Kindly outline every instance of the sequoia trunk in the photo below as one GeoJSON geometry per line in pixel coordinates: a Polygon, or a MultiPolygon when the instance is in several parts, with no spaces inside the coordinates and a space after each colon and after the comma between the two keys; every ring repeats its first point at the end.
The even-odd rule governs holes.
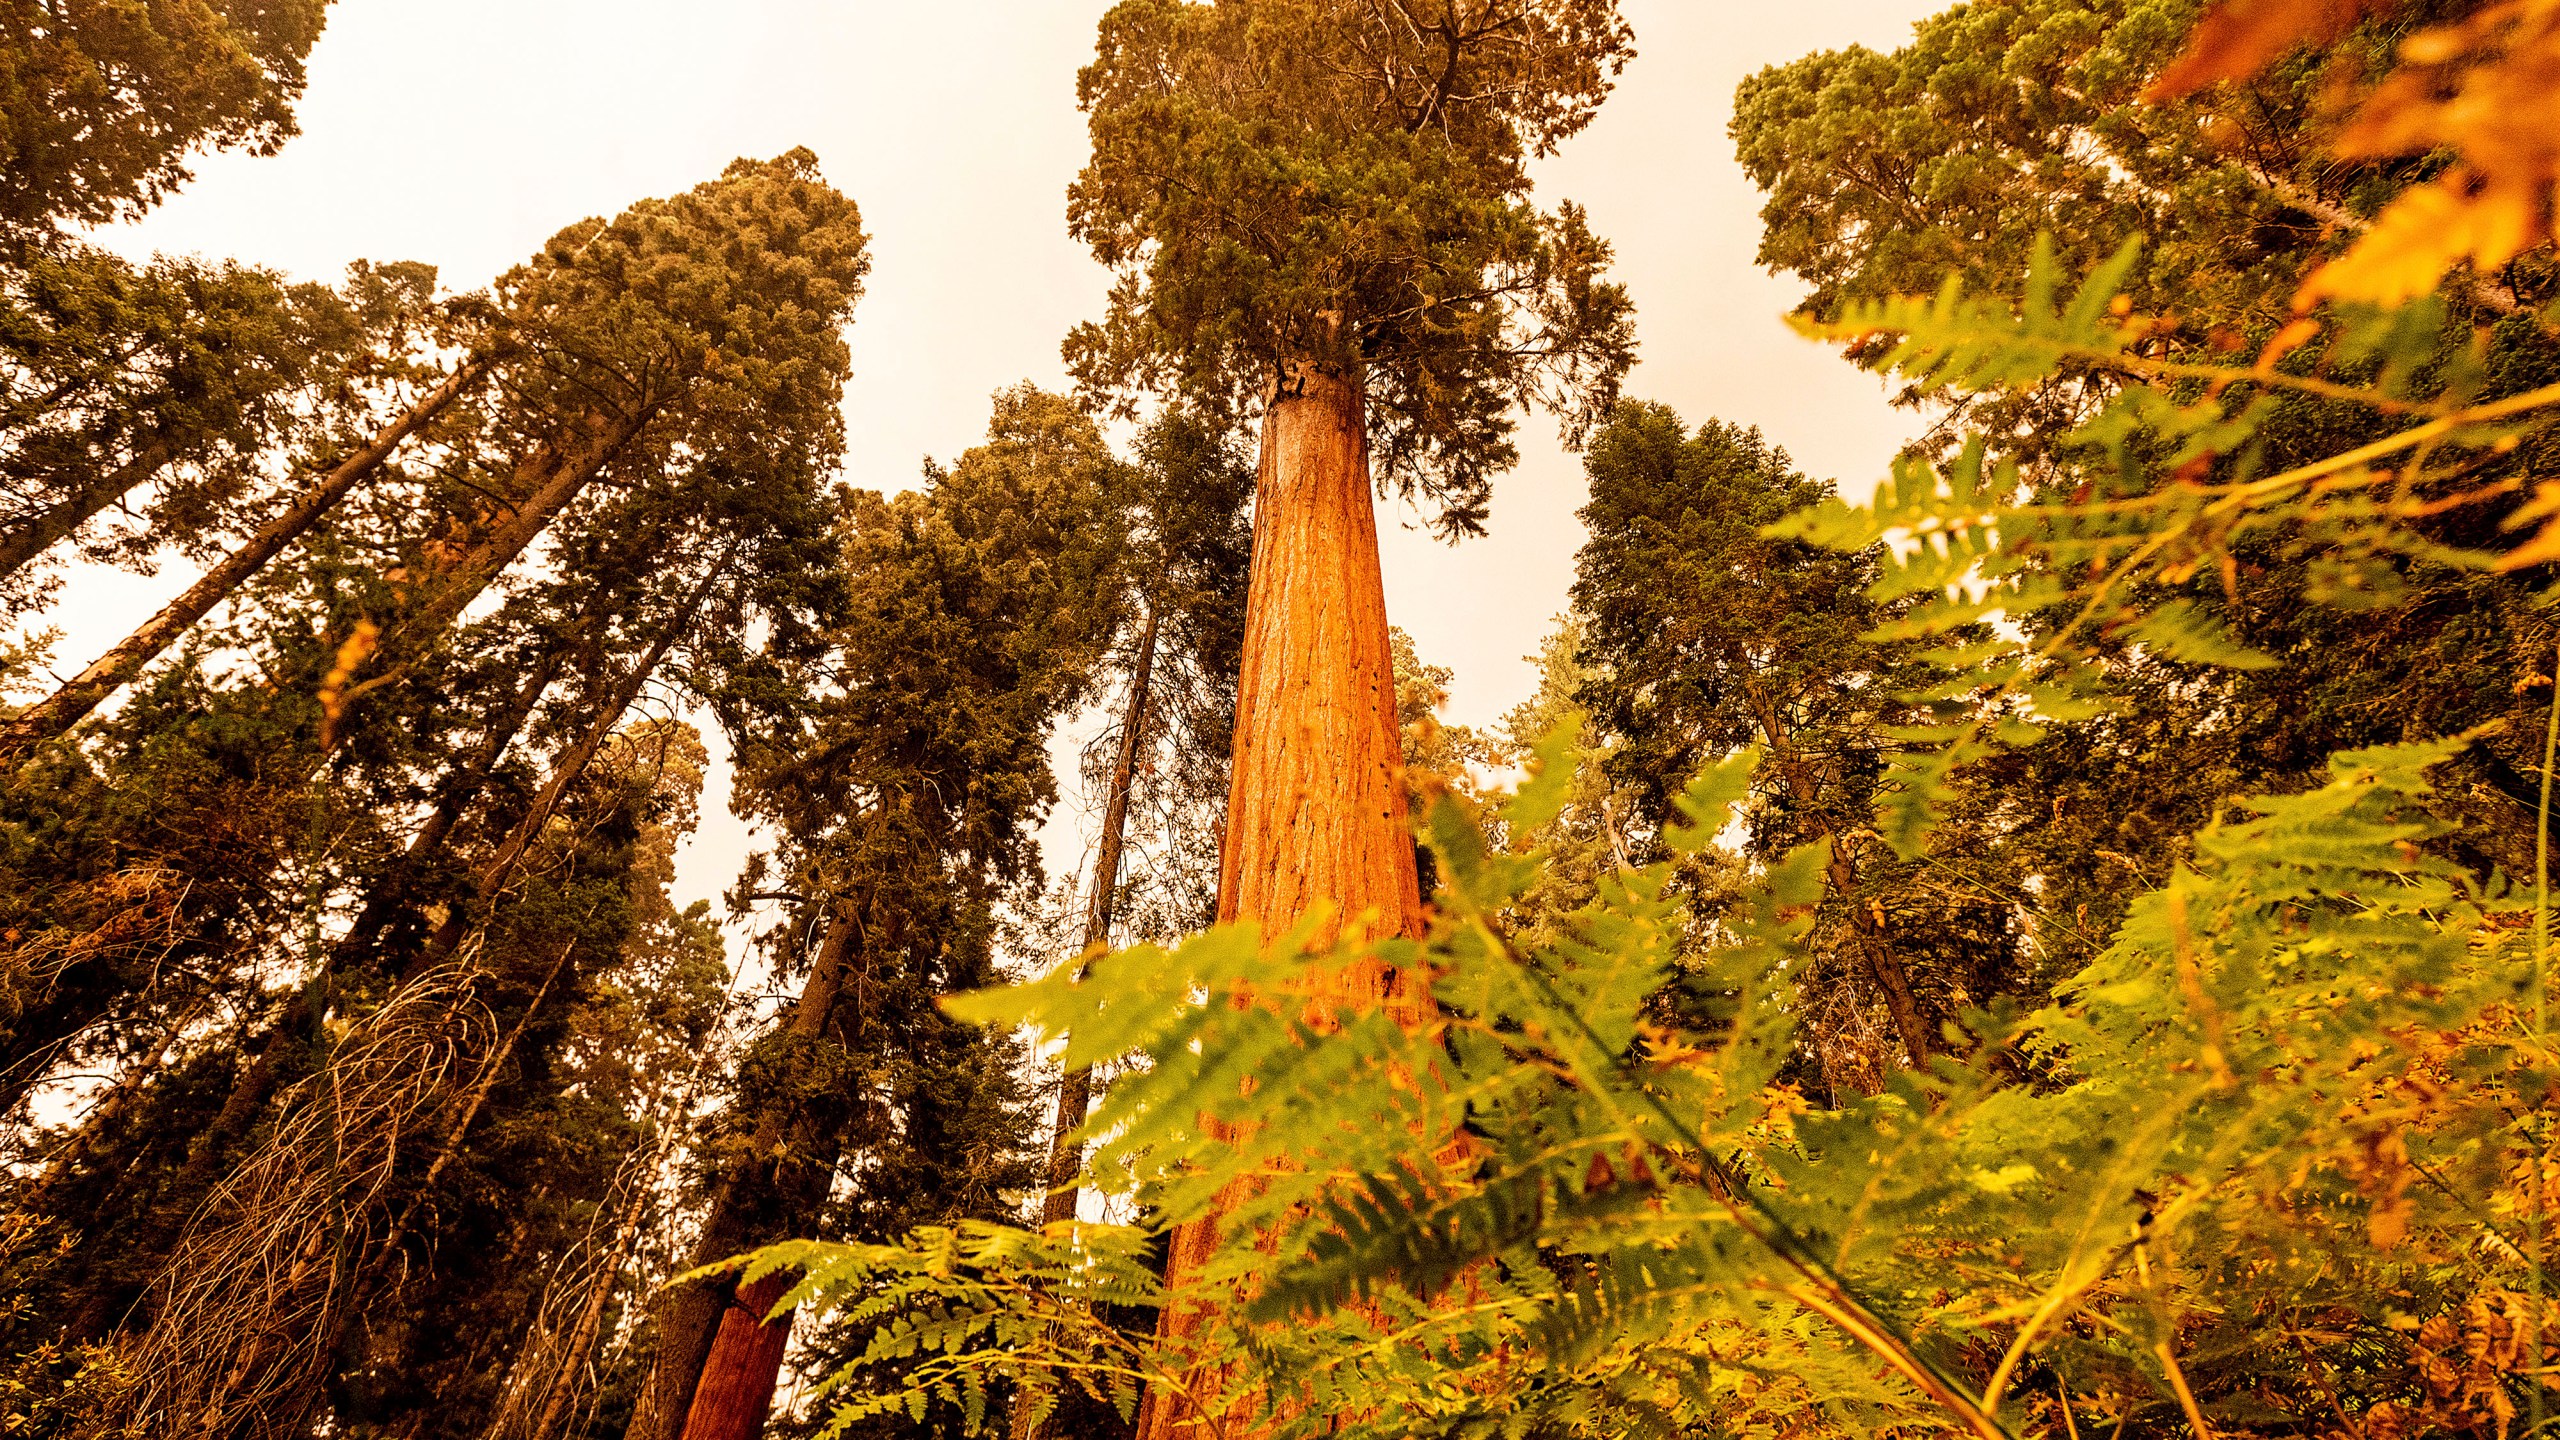
{"type": "MultiPolygon", "coordinates": [[[[1220,920],[1258,922],[1267,936],[1283,931],[1320,904],[1336,906],[1337,922],[1380,936],[1418,936],[1424,928],[1417,870],[1401,778],[1390,640],[1384,602],[1360,378],[1299,365],[1286,370],[1266,413],[1256,496],[1254,548],[1238,699],[1227,827],[1222,852],[1220,920]]],[[[1335,994],[1346,1001],[1418,1002],[1401,978],[1373,961],[1335,978],[1335,994]]],[[[1140,1440],[1176,1440],[1195,1433],[1196,1414],[1182,1395],[1151,1393],[1139,1426],[1140,1440]]],[[[1181,1284],[1205,1262],[1219,1241],[1215,1216],[1177,1230],[1168,1262],[1168,1284],[1181,1284]]],[[[1159,1334],[1176,1340],[1198,1329],[1202,1316],[1168,1308],[1159,1334]]]]}
{"type": "Polygon", "coordinates": [[[767,1322],[766,1315],[794,1282],[793,1274],[777,1273],[738,1287],[720,1320],[712,1352],[691,1402],[683,1432],[684,1440],[756,1440],[769,1413],[793,1319],[789,1312],[767,1322]]]}

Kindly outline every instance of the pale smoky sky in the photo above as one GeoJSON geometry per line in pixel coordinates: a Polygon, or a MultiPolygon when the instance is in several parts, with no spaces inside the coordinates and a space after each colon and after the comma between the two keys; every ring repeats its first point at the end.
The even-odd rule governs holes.
{"type": "MultiPolygon", "coordinates": [[[[300,134],[273,157],[213,156],[179,195],[142,222],[103,233],[120,250],[236,257],[314,279],[334,279],[354,259],[430,261],[453,289],[479,287],[567,223],[711,178],[731,159],[807,146],[862,209],[875,264],[850,337],[857,370],[847,397],[849,479],[883,489],[912,484],[925,457],[952,458],[983,435],[991,392],[1022,380],[1063,388],[1058,342],[1074,323],[1098,314],[1107,277],[1064,228],[1064,192],[1085,156],[1073,85],[1106,0],[337,0],[311,63],[300,134]]],[[[1539,170],[1543,200],[1586,204],[1638,306],[1642,358],[1627,391],[1672,405],[1686,417],[1756,425],[1811,472],[1863,493],[1913,427],[1871,379],[1793,335],[1779,319],[1801,291],[1754,265],[1761,199],[1736,164],[1726,130],[1735,83],[1765,65],[1848,44],[1892,48],[1944,0],[1625,0],[1639,52],[1597,122],[1539,170]]],[[[1547,418],[1531,416],[1522,429],[1523,464],[1498,484],[1488,537],[1444,547],[1401,505],[1382,508],[1388,610],[1429,660],[1455,668],[1449,719],[1487,724],[1531,689],[1530,653],[1566,604],[1586,487],[1547,418]]],[[[51,620],[67,632],[58,656],[75,666],[186,582],[175,566],[148,580],[83,572],[51,620]]],[[[714,791],[679,878],[685,898],[717,895],[749,842],[714,791]]],[[[1073,807],[1050,830],[1053,874],[1076,864],[1073,807]]]]}

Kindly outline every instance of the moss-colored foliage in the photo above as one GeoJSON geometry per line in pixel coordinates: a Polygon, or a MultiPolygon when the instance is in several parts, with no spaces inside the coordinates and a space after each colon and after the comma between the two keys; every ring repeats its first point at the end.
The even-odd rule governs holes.
{"type": "Polygon", "coordinates": [[[304,61],[319,36],[330,0],[157,0],[149,5],[110,0],[13,0],[0,14],[0,193],[0,230],[14,239],[57,222],[92,223],[137,215],[190,177],[185,164],[197,151],[241,147],[267,153],[296,132],[292,108],[304,85],[304,61]]]}
{"type": "Polygon", "coordinates": [[[1609,252],[1571,204],[1543,213],[1531,203],[1528,163],[1587,125],[1627,56],[1632,37],[1611,0],[1545,0],[1522,6],[1447,0],[1354,7],[1313,0],[1128,0],[1103,17],[1097,57],[1079,76],[1079,100],[1091,118],[1093,156],[1071,192],[1070,226],[1118,276],[1106,319],[1076,329],[1066,349],[1083,391],[1095,398],[1151,389],[1205,399],[1233,417],[1254,414],[1288,365],[1315,365],[1364,378],[1373,454],[1382,481],[1428,498],[1451,535],[1481,527],[1493,477],[1514,463],[1513,414],[1525,401],[1548,403],[1577,435],[1600,417],[1632,355],[1631,307],[1623,288],[1602,278],[1609,252]]]}

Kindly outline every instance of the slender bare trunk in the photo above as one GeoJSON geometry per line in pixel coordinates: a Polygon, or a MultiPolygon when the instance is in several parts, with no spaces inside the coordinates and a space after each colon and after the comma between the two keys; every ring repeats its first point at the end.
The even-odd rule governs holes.
{"type": "Polygon", "coordinates": [[[329,969],[342,970],[376,946],[383,935],[415,899],[418,884],[427,865],[438,856],[473,800],[478,797],[573,652],[592,660],[598,615],[583,616],[578,639],[549,647],[499,715],[493,718],[466,763],[443,784],[435,807],[410,840],[398,862],[370,890],[354,921],[331,949],[329,969]]]}
{"type": "Polygon", "coordinates": [[[1887,1010],[1912,1066],[1925,1067],[1934,1049],[1911,986],[1907,970],[1896,953],[1880,917],[1859,894],[1857,873],[1843,837],[1831,834],[1832,854],[1828,878],[1834,891],[1847,907],[1852,931],[1870,974],[1884,995],[1887,1010]]]}
{"type": "Polygon", "coordinates": [[[0,734],[0,764],[6,764],[36,744],[63,734],[136,676],[140,670],[333,509],[354,487],[377,470],[406,438],[441,414],[489,373],[492,361],[483,357],[471,360],[382,430],[362,449],[331,470],[174,601],[45,700],[15,718],[0,734]]]}
{"type": "MultiPolygon", "coordinates": [[[[1265,417],[1220,899],[1221,921],[1258,921],[1267,935],[1285,929],[1322,902],[1336,905],[1342,924],[1363,923],[1371,934],[1419,936],[1423,911],[1402,783],[1390,641],[1383,596],[1362,395],[1358,378],[1297,366],[1288,372],[1265,417]]],[[[1370,961],[1335,979],[1335,993],[1345,1001],[1386,1001],[1402,1012],[1422,1004],[1398,975],[1370,961]]],[[[1139,1420],[1140,1440],[1184,1440],[1202,1418],[1181,1394],[1152,1392],[1139,1420]]],[[[1167,1282],[1178,1286],[1199,1270],[1219,1244],[1218,1219],[1212,1216],[1175,1232],[1167,1282]]],[[[1205,1316],[1168,1308],[1159,1324],[1160,1337],[1175,1342],[1196,1333],[1205,1316]]]]}
{"type": "MultiPolygon", "coordinates": [[[[1103,823],[1097,849],[1094,884],[1082,938],[1085,953],[1109,944],[1125,847],[1125,833],[1137,759],[1146,719],[1159,631],[1158,614],[1150,608],[1140,635],[1113,768],[1109,777],[1103,823]]],[[[1081,1168],[1081,1147],[1073,1142],[1073,1133],[1083,1124],[1090,1101],[1092,1074],[1090,1067],[1078,1067],[1063,1075],[1047,1174],[1050,1189],[1043,1207],[1043,1223],[1074,1219],[1079,1195],[1074,1181],[1081,1168]]]]}
{"type": "Polygon", "coordinates": [[[173,457],[164,438],[155,434],[138,448],[133,458],[92,478],[74,489],[69,496],[0,538],[0,580],[4,580],[80,529],[88,522],[170,463],[173,457]]]}
{"type": "MultiPolygon", "coordinates": [[[[1109,943],[1124,852],[1126,823],[1137,760],[1146,720],[1159,631],[1159,611],[1151,605],[1143,623],[1107,790],[1102,829],[1097,848],[1094,885],[1081,942],[1086,956],[1109,943]]],[[[1062,1075],[1046,1174],[1048,1189],[1041,1214],[1044,1226],[1075,1219],[1081,1194],[1074,1181],[1081,1169],[1082,1147],[1073,1139],[1090,1108],[1093,1073],[1090,1066],[1077,1066],[1062,1075]]],[[[1011,1440],[1039,1440],[1046,1427],[1036,1422],[1031,1397],[1025,1392],[1015,1397],[1009,1423],[1011,1440]]]]}
{"type": "Polygon", "coordinates": [[[558,1367],[543,1390],[541,1402],[528,1434],[529,1440],[549,1440],[576,1394],[575,1376],[598,1339],[603,1314],[635,1249],[650,1199],[649,1177],[645,1175],[633,1183],[604,1265],[561,1348],[558,1367]]]}

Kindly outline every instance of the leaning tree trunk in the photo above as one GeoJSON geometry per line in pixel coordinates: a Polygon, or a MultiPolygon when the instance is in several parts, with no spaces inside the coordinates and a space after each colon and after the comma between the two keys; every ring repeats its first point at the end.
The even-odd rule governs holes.
{"type": "Polygon", "coordinates": [[[596,475],[638,436],[662,406],[654,401],[618,418],[598,411],[580,416],[568,438],[553,437],[519,463],[512,488],[523,497],[439,579],[434,595],[417,611],[403,617],[383,639],[386,650],[401,636],[442,633],[583,491],[596,475]]]}
{"type": "MultiPolygon", "coordinates": [[[[657,1354],[626,1440],[700,1440],[708,1434],[753,1436],[771,1402],[790,1321],[787,1315],[770,1328],[760,1323],[780,1291],[713,1280],[670,1287],[659,1302],[657,1354]],[[731,1429],[749,1407],[745,1397],[760,1392],[752,1423],[742,1432],[731,1429]],[[749,1322],[732,1327],[727,1316],[745,1311],[749,1322]],[[707,1390],[712,1398],[705,1409],[696,1405],[707,1390]]],[[[693,1266],[714,1264],[778,1237],[775,1225],[806,1206],[811,1190],[821,1202],[832,1154],[802,1155],[797,1164],[781,1156],[806,1140],[795,1114],[769,1113],[760,1117],[746,1158],[722,1179],[693,1250],[693,1266]]],[[[832,918],[786,1028],[803,1043],[815,1041],[830,1030],[856,932],[853,919],[840,914],[832,918]]]]}
{"type": "Polygon", "coordinates": [[[439,961],[456,949],[472,919],[484,920],[569,790],[582,779],[677,641],[688,632],[736,552],[734,543],[718,557],[674,615],[670,616],[649,651],[637,660],[596,711],[587,728],[555,765],[549,780],[476,877],[474,901],[468,913],[461,907],[452,907],[425,947],[421,968],[439,961]]]}
{"type": "MultiPolygon", "coordinates": [[[[1094,884],[1082,940],[1083,952],[1109,944],[1125,847],[1125,833],[1138,753],[1145,725],[1159,631],[1158,614],[1151,608],[1143,625],[1108,786],[1102,827],[1097,849],[1094,884]]],[[[1082,1065],[1063,1075],[1047,1173],[1049,1189],[1043,1208],[1043,1224],[1074,1219],[1080,1194],[1074,1182],[1081,1169],[1081,1148],[1071,1138],[1084,1121],[1091,1101],[1092,1068],[1082,1065]]]]}
{"type": "Polygon", "coordinates": [[[602,613],[591,608],[580,616],[569,636],[547,647],[500,712],[492,717],[472,753],[440,786],[434,810],[412,835],[399,858],[372,886],[346,932],[331,947],[327,968],[341,972],[370,953],[414,902],[427,868],[435,863],[472,803],[477,800],[563,669],[575,663],[582,668],[593,665],[600,647],[602,613]]]}
{"type": "Polygon", "coordinates": [[[174,457],[167,439],[156,433],[137,447],[134,457],[75,486],[66,498],[26,520],[0,539],[0,580],[4,580],[77,532],[97,516],[169,464],[174,457]]]}
{"type": "Polygon", "coordinates": [[[5,764],[36,744],[60,736],[126,684],[153,659],[337,505],[356,485],[376,471],[408,436],[440,415],[489,373],[492,360],[476,356],[382,430],[366,446],[331,470],[168,606],[46,699],[15,718],[0,734],[0,764],[5,764]]]}
{"type": "MultiPolygon", "coordinates": [[[[1124,852],[1126,823],[1138,754],[1145,726],[1159,632],[1159,610],[1150,606],[1142,628],[1108,785],[1102,829],[1097,848],[1094,883],[1078,962],[1109,943],[1124,852]]],[[[1073,1136],[1087,1118],[1093,1075],[1090,1065],[1074,1067],[1062,1076],[1047,1171],[1048,1192],[1043,1205],[1043,1225],[1074,1220],[1080,1203],[1075,1181],[1082,1167],[1082,1149],[1073,1136]]],[[[1039,1440],[1045,1429],[1036,1419],[1031,1396],[1025,1391],[1015,1397],[1008,1430],[1014,1440],[1039,1440]]]]}
{"type": "MultiPolygon", "coordinates": [[[[1373,936],[1420,936],[1424,922],[1402,782],[1391,651],[1383,594],[1362,394],[1358,377],[1294,366],[1287,371],[1265,417],[1220,896],[1220,921],[1257,921],[1268,936],[1285,930],[1319,903],[1331,902],[1345,924],[1362,923],[1373,936]]],[[[1419,1003],[1401,976],[1371,960],[1334,979],[1333,993],[1347,1003],[1387,1001],[1402,1011],[1419,1003]]],[[[1161,1390],[1150,1394],[1140,1419],[1139,1440],[1184,1440],[1204,1419],[1185,1396],[1161,1390]]],[[[1218,1217],[1178,1228],[1169,1254],[1167,1283],[1179,1286],[1201,1268],[1220,1242],[1218,1217]]],[[[1158,1329],[1165,1341],[1187,1340],[1206,1320],[1196,1312],[1168,1307],[1158,1329]]]]}

